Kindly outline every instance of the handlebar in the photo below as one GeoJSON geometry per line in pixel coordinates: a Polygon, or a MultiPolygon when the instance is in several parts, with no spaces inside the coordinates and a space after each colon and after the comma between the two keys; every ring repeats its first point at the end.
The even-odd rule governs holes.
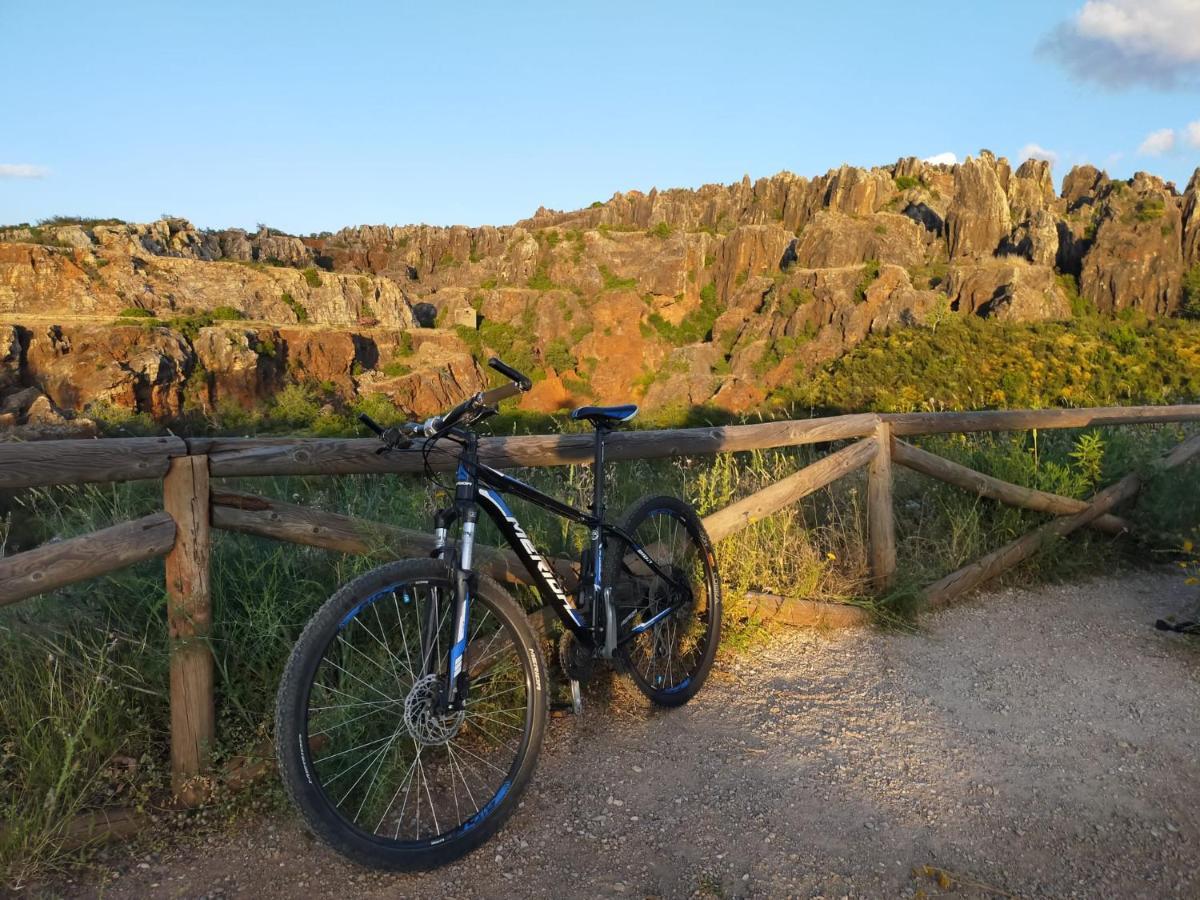
{"type": "Polygon", "coordinates": [[[385,429],[364,413],[359,413],[358,420],[376,434],[385,443],[385,449],[406,448],[411,442],[409,435],[430,438],[440,437],[451,429],[469,413],[478,412],[495,413],[494,407],[503,400],[529,390],[533,386],[530,378],[504,363],[495,356],[488,360],[488,366],[510,379],[509,383],[472,395],[443,415],[432,417],[424,423],[407,423],[399,428],[385,429]]]}
{"type": "Polygon", "coordinates": [[[502,362],[498,357],[491,357],[487,363],[490,367],[509,378],[514,383],[518,386],[519,391],[527,391],[531,389],[532,383],[528,377],[502,362]]]}
{"type": "Polygon", "coordinates": [[[382,437],[385,432],[384,428],[374,421],[370,416],[365,413],[359,413],[358,420],[370,430],[374,432],[378,436],[382,437]]]}

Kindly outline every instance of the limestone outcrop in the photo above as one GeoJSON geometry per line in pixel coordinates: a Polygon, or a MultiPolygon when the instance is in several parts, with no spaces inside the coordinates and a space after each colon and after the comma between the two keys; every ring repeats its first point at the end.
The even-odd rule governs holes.
{"type": "Polygon", "coordinates": [[[1189,270],[1200,265],[1200,169],[1182,192],[1145,172],[1121,182],[1088,165],[1067,172],[1056,195],[1049,162],[1027,159],[1014,172],[1006,159],[985,150],[957,165],[933,165],[912,157],[871,169],[843,166],[811,178],[789,173],[691,189],[628,191],[575,211],[540,210],[511,226],[360,226],[300,237],[269,228],[206,230],[174,216],[143,224],[68,219],[0,228],[0,426],[82,416],[92,403],[111,404],[166,420],[188,411],[266,404],[284,385],[300,384],[334,404],[379,392],[415,414],[427,414],[488,382],[477,360],[490,352],[510,357],[536,373],[539,387],[522,401],[532,410],[573,403],[638,399],[650,407],[715,405],[748,411],[769,393],[880,330],[919,326],[935,313],[1019,321],[1070,318],[1074,287],[1085,305],[1105,314],[1175,315],[1183,306],[1189,270]]]}

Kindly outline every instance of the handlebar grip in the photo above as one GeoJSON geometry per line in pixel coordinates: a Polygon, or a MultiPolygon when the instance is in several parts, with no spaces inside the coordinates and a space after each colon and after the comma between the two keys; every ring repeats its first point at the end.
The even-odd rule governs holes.
{"type": "Polygon", "coordinates": [[[384,434],[384,429],[369,416],[365,413],[359,413],[358,420],[372,431],[378,436],[382,437],[384,434]]]}
{"type": "Polygon", "coordinates": [[[504,363],[498,357],[493,357],[488,360],[488,365],[495,370],[509,378],[519,386],[521,391],[529,391],[533,382],[526,376],[504,363]]]}

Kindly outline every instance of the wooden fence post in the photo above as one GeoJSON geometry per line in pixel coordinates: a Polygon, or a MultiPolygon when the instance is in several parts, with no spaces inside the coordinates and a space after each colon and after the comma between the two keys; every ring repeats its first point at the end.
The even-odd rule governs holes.
{"type": "Polygon", "coordinates": [[[871,568],[874,587],[878,593],[885,593],[892,585],[896,568],[896,555],[893,501],[893,481],[891,443],[892,426],[886,421],[881,421],[877,427],[876,436],[878,451],[869,464],[867,510],[871,568]]]}
{"type": "Polygon", "coordinates": [[[203,801],[205,792],[196,778],[207,770],[215,732],[213,659],[208,641],[212,618],[210,580],[210,498],[208,456],[186,456],[172,459],[164,481],[164,508],[176,522],[176,540],[165,561],[170,647],[170,705],[172,786],[177,797],[188,806],[203,801]]]}

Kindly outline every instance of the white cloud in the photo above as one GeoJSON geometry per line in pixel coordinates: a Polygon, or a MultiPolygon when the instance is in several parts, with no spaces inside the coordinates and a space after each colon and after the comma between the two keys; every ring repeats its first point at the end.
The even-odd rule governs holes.
{"type": "Polygon", "coordinates": [[[18,164],[0,163],[0,178],[18,178],[22,179],[41,178],[49,174],[49,170],[42,166],[27,164],[18,164]]]}
{"type": "Polygon", "coordinates": [[[1189,147],[1193,148],[1200,149],[1200,119],[1187,125],[1183,130],[1183,140],[1189,147]]]}
{"type": "Polygon", "coordinates": [[[1087,0],[1071,19],[1059,25],[1042,39],[1038,49],[1041,54],[1057,60],[1079,79],[1097,82],[1107,87],[1118,89],[1137,84],[1147,84],[1168,89],[1200,83],[1200,4],[1194,0],[1087,0]]]}
{"type": "Polygon", "coordinates": [[[940,164],[953,165],[958,162],[957,155],[953,152],[946,151],[923,159],[923,162],[936,165],[940,164]]]}
{"type": "Polygon", "coordinates": [[[1037,144],[1031,142],[1022,147],[1019,153],[1019,159],[1022,161],[1029,159],[1035,159],[1048,161],[1053,164],[1057,163],[1060,157],[1057,152],[1044,148],[1037,144]]]}
{"type": "Polygon", "coordinates": [[[1173,150],[1175,145],[1175,130],[1170,128],[1165,128],[1149,133],[1139,146],[1138,153],[1147,156],[1158,156],[1173,150]]]}

